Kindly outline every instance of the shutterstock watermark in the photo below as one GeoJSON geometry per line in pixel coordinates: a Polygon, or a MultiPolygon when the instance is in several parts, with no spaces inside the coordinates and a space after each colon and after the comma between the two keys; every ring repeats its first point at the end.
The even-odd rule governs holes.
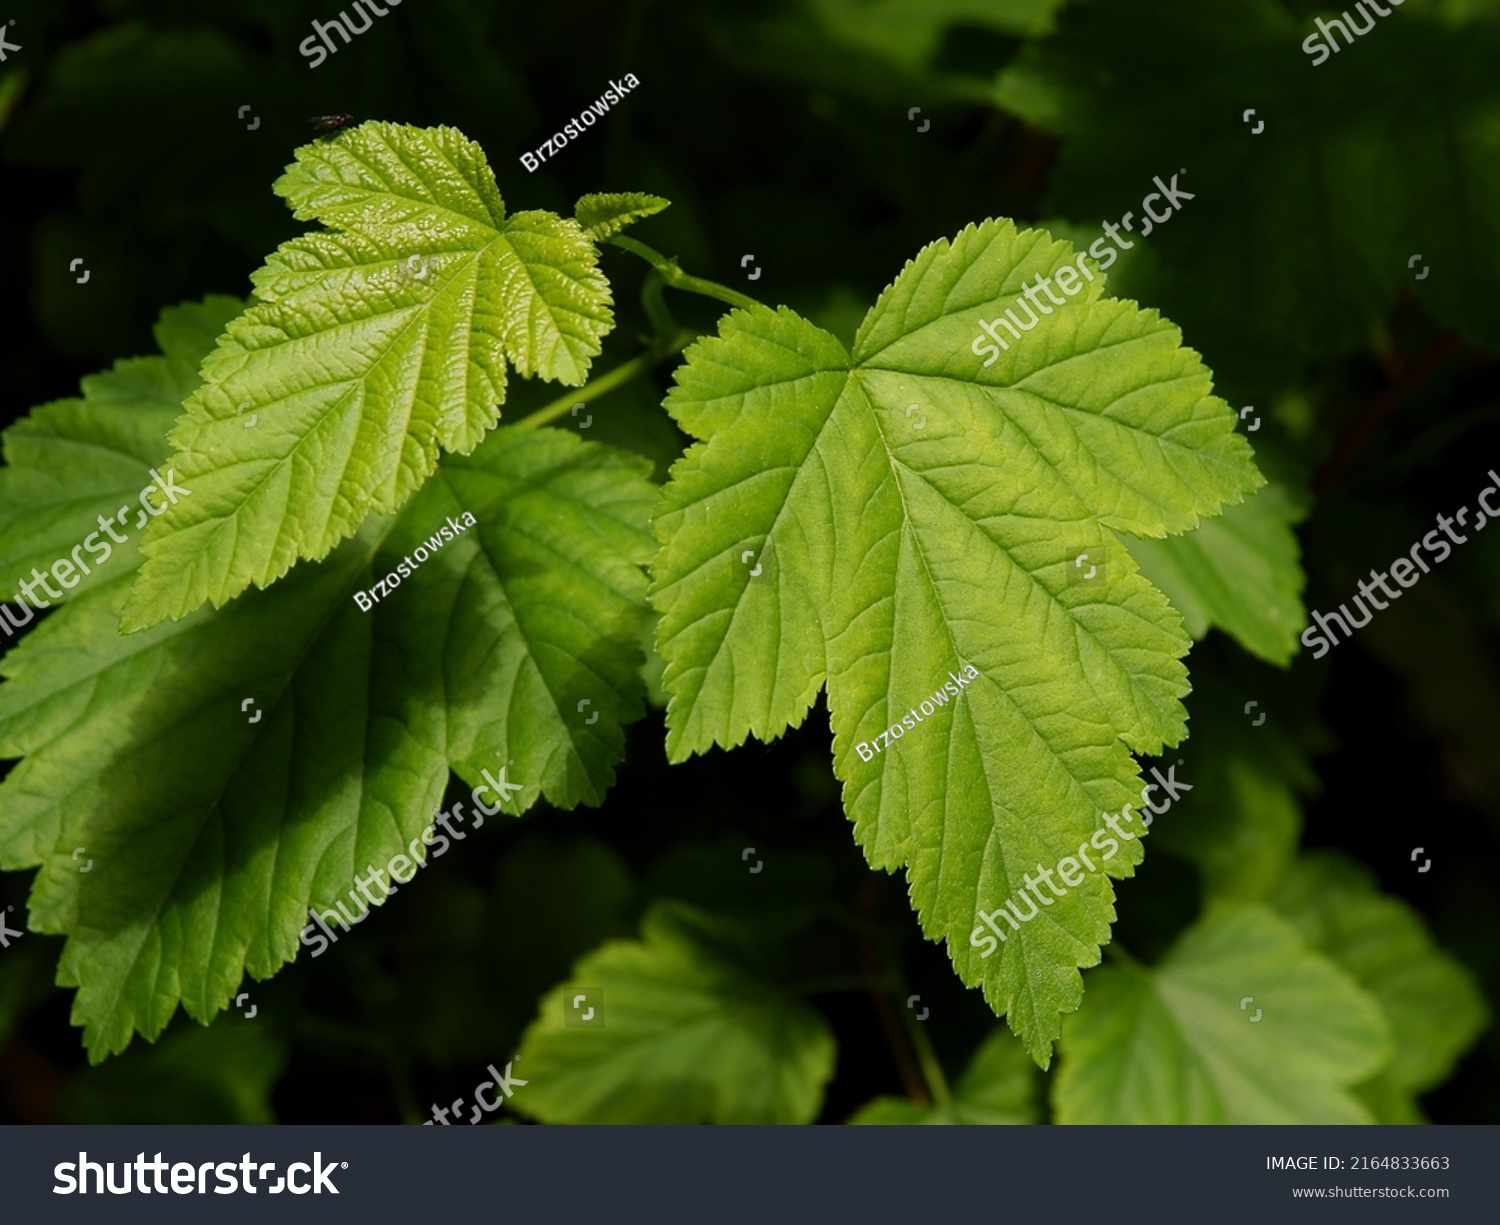
{"type": "MultiPolygon", "coordinates": [[[[130,507],[127,503],[111,517],[95,516],[101,529],[91,533],[65,557],[57,559],[45,574],[33,566],[30,579],[16,582],[18,593],[14,601],[27,615],[19,621],[6,605],[0,605],[0,626],[8,637],[34,619],[34,610],[51,608],[51,602],[63,600],[63,593],[54,590],[48,582],[49,574],[63,588],[72,589],[82,581],[77,572],[88,575],[93,571],[80,555],[85,549],[94,560],[94,569],[100,568],[110,560],[115,545],[128,543],[129,537],[115,532],[115,525],[126,526],[130,507]],[[32,590],[39,585],[50,599],[44,599],[32,590]],[[108,539],[99,539],[105,533],[108,539]]],[[[138,493],[139,506],[134,527],[143,528],[149,519],[162,514],[182,496],[189,496],[193,491],[174,483],[176,468],[172,465],[164,478],[154,468],[148,470],[153,481],[138,493]],[[165,501],[157,508],[150,497],[159,490],[165,501]]]]}
{"type": "MultiPolygon", "coordinates": [[[[392,857],[384,869],[367,866],[364,876],[355,876],[355,886],[368,904],[361,906],[353,889],[348,894],[351,904],[359,909],[358,917],[347,914],[340,899],[335,906],[320,913],[310,908],[308,914],[312,921],[300,932],[300,944],[314,949],[311,957],[317,957],[340,938],[326,920],[331,920],[345,933],[368,916],[371,906],[381,904],[397,890],[397,885],[410,883],[416,872],[447,850],[452,841],[464,840],[468,835],[453,828],[451,820],[463,821],[463,801],[457,801],[450,812],[434,810],[436,820],[410,841],[405,852],[392,857]],[[424,859],[417,849],[419,843],[431,848],[431,854],[424,859]],[[382,892],[379,898],[372,896],[371,887],[378,884],[382,892]],[[438,824],[446,831],[446,835],[435,832],[438,824]],[[387,876],[397,884],[387,884],[387,876]]],[[[470,800],[479,811],[474,818],[473,830],[481,829],[485,816],[492,816],[501,811],[499,804],[490,807],[479,800],[480,794],[493,788],[503,802],[524,785],[506,781],[506,768],[501,768],[498,780],[487,769],[480,771],[486,781],[473,789],[470,800]]]]}
{"type": "Polygon", "coordinates": [[[4,910],[0,910],[0,950],[8,949],[12,938],[19,939],[25,934],[24,930],[10,929],[4,917],[14,909],[10,906],[6,906],[4,910]]]}
{"type": "MultiPolygon", "coordinates": [[[[996,319],[978,323],[983,333],[971,341],[971,352],[977,357],[989,354],[982,366],[989,367],[1009,345],[997,329],[1004,326],[1013,340],[1019,340],[1021,333],[1031,331],[1039,321],[1038,310],[1050,316],[1052,309],[1037,296],[1044,292],[1053,305],[1062,306],[1095,277],[1084,261],[1091,259],[1105,272],[1118,258],[1116,250],[1108,246],[1105,237],[1095,241],[1086,253],[1080,253],[1076,259],[1077,271],[1067,265],[1048,277],[1038,273],[1035,285],[1023,285],[1023,295],[1015,300],[1015,304],[996,319]],[[1025,299],[1029,323],[1022,323],[1015,311],[1025,299]],[[1053,279],[1067,297],[1060,298],[1051,291],[1053,279]]],[[[1161,191],[1146,196],[1141,206],[1145,215],[1140,237],[1148,237],[1155,227],[1169,221],[1181,207],[1180,201],[1193,199],[1195,195],[1178,189],[1177,180],[1185,169],[1172,177],[1170,185],[1164,184],[1158,176],[1152,180],[1161,191]],[[1172,207],[1159,216],[1152,209],[1151,202],[1163,199],[1172,207]]],[[[1120,228],[1134,233],[1135,212],[1125,213],[1119,223],[1102,223],[1108,239],[1120,250],[1133,249],[1133,242],[1120,236],[1120,228]]]]}
{"type": "Polygon", "coordinates": [[[984,335],[976,336],[971,343],[971,352],[976,356],[989,355],[982,365],[986,368],[997,360],[1001,350],[1009,350],[1009,345],[996,328],[1005,327],[1013,339],[1019,340],[1021,332],[1032,330],[1039,322],[1038,311],[1049,316],[1053,310],[1036,296],[1043,292],[1055,306],[1065,305],[1068,298],[1058,298],[1051,289],[1054,276],[1058,285],[1069,298],[1077,294],[1084,284],[1080,274],[1091,282],[1095,277],[1085,264],[1088,254],[1080,253],[1077,259],[1078,273],[1070,266],[1059,269],[1051,278],[1038,273],[1035,285],[1023,285],[1023,296],[1015,298],[1015,304],[993,320],[980,320],[979,325],[984,335]],[[1023,305],[1030,322],[1022,323],[1015,309],[1023,305]],[[986,334],[995,343],[985,343],[986,334]]]}
{"type": "MultiPolygon", "coordinates": [[[[1356,619],[1347,603],[1341,603],[1337,612],[1322,613],[1314,610],[1311,623],[1301,636],[1301,643],[1313,651],[1313,659],[1319,659],[1340,641],[1333,628],[1335,623],[1342,629],[1345,640],[1351,638],[1354,631],[1369,624],[1375,611],[1384,611],[1390,604],[1375,594],[1376,586],[1390,602],[1401,597],[1403,591],[1392,589],[1387,583],[1387,572],[1371,569],[1371,581],[1360,580],[1357,585],[1361,594],[1352,598],[1363,619],[1356,619]]],[[[1466,543],[1469,536],[1454,531],[1455,527],[1465,526],[1470,510],[1464,505],[1452,519],[1439,513],[1436,518],[1437,527],[1430,531],[1403,556],[1390,564],[1388,573],[1403,589],[1413,587],[1431,568],[1420,554],[1422,549],[1432,554],[1433,565],[1440,563],[1452,554],[1453,546],[1466,543]]],[[[1500,503],[1491,508],[1488,499],[1493,494],[1500,494],[1500,476],[1491,468],[1487,474],[1493,484],[1482,489],[1476,499],[1480,508],[1472,525],[1471,531],[1481,531],[1489,521],[1500,517],[1500,503]]]]}
{"type": "MultiPolygon", "coordinates": [[[[314,34],[305,39],[299,46],[300,53],[307,58],[318,57],[308,67],[315,68],[321,65],[329,54],[334,54],[339,49],[328,36],[331,31],[337,31],[346,47],[355,36],[368,31],[373,26],[373,17],[388,15],[389,10],[372,0],[355,0],[352,6],[355,16],[363,17],[364,25],[356,26],[347,9],[325,24],[313,19],[312,25],[314,34]],[[323,45],[318,45],[320,39],[323,45]]],[[[384,0],[389,6],[398,7],[403,0],[384,0]]]]}
{"type": "Polygon", "coordinates": [[[1056,899],[1066,896],[1069,888],[1077,888],[1085,879],[1084,866],[1090,874],[1100,870],[1089,854],[1090,847],[1099,852],[1100,863],[1105,862],[1117,855],[1122,841],[1132,841],[1141,836],[1124,828],[1139,818],[1143,829],[1149,829],[1153,819],[1168,811],[1181,792],[1192,791],[1192,785],[1176,780],[1174,765],[1164,778],[1155,766],[1150,772],[1156,781],[1143,788],[1141,799],[1142,812],[1138,818],[1132,811],[1132,805],[1126,803],[1120,814],[1100,813],[1104,825],[1078,847],[1076,854],[1062,857],[1051,869],[1037,863],[1035,880],[1026,873],[1019,896],[1027,903],[1028,913],[1024,913],[1013,898],[1009,898],[991,912],[976,911],[980,924],[970,933],[970,946],[984,949],[980,959],[988,959],[1007,938],[1007,934],[994,920],[1002,917],[1014,932],[1039,914],[1040,908],[1053,905],[1056,899]],[[1167,794],[1159,805],[1149,797],[1158,789],[1167,794]],[[1061,878],[1064,888],[1054,883],[1053,876],[1061,878]],[[1043,892],[1041,887],[1045,882],[1048,892],[1043,892]]]}
{"type": "Polygon", "coordinates": [[[54,1168],[54,1195],[89,1194],[91,1175],[95,1194],[125,1195],[130,1194],[207,1194],[210,1173],[217,1180],[212,1193],[226,1196],[240,1192],[254,1196],[261,1188],[273,1195],[288,1191],[293,1194],[340,1194],[331,1177],[335,1170],[348,1168],[348,1161],[323,1163],[320,1152],[314,1152],[314,1163],[293,1162],[274,1183],[260,1188],[277,1169],[277,1162],[256,1162],[251,1153],[245,1152],[239,1162],[206,1162],[199,1164],[164,1161],[159,1150],[150,1162],[140,1152],[134,1162],[120,1161],[121,1180],[117,1186],[115,1178],[116,1162],[90,1162],[87,1151],[80,1151],[77,1162],[59,1162],[54,1168]],[[298,1171],[312,1179],[297,1179],[298,1171]],[[169,1175],[170,1188],[162,1180],[169,1175]]]}
{"type": "MultiPolygon", "coordinates": [[[[1360,0],[1353,11],[1365,17],[1365,27],[1361,30],[1350,11],[1344,11],[1341,18],[1335,17],[1326,22],[1321,18],[1314,19],[1319,32],[1308,36],[1302,43],[1302,49],[1310,56],[1315,56],[1312,66],[1319,66],[1342,49],[1332,34],[1335,29],[1342,32],[1346,45],[1352,45],[1355,37],[1369,33],[1375,27],[1375,16],[1389,16],[1392,10],[1384,7],[1376,0],[1360,0]],[[1323,46],[1322,39],[1327,39],[1327,46],[1323,46]]],[[[1406,0],[1387,0],[1390,4],[1399,7],[1406,0]]]]}
{"type": "MultiPolygon", "coordinates": [[[[498,1109],[503,1100],[513,1096],[514,1087],[527,1085],[529,1081],[512,1076],[512,1066],[520,1057],[516,1057],[507,1064],[503,1074],[490,1065],[486,1068],[501,1095],[497,1097],[493,1095],[491,1103],[484,1103],[483,1094],[492,1086],[489,1079],[476,1087],[473,1094],[476,1104],[467,1122],[471,1125],[476,1124],[487,1114],[498,1109]]],[[[462,1109],[465,1098],[456,1099],[447,1109],[432,1104],[431,1109],[433,1119],[424,1122],[422,1126],[431,1126],[435,1123],[446,1126],[450,1125],[447,1117],[452,1114],[458,1119],[462,1120],[462,1109]]]]}

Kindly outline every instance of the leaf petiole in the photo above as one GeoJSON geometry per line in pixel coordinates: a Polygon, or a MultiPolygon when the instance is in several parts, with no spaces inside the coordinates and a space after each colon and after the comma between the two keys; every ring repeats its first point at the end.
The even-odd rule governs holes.
{"type": "Polygon", "coordinates": [[[898,1010],[901,1014],[933,1105],[939,1111],[950,1110],[952,1105],[952,1095],[942,1068],[921,1021],[908,1008],[898,1010]]]}
{"type": "Polygon", "coordinates": [[[652,344],[662,344],[677,333],[678,327],[664,299],[665,277],[653,268],[644,279],[641,290],[642,307],[653,328],[652,344]]]}
{"type": "Polygon", "coordinates": [[[680,351],[699,336],[691,329],[680,329],[665,343],[657,344],[588,383],[584,386],[561,396],[515,423],[516,428],[533,428],[547,424],[568,413],[575,406],[591,402],[644,373],[664,359],[680,351]]]}
{"type": "Polygon", "coordinates": [[[605,241],[633,253],[646,261],[660,274],[665,283],[679,289],[704,295],[738,307],[751,308],[763,305],[756,300],[718,283],[682,272],[675,258],[669,258],[637,240],[618,234],[605,241]]]}
{"type": "Polygon", "coordinates": [[[578,405],[590,402],[640,375],[665,358],[680,351],[697,338],[698,333],[678,327],[664,300],[663,291],[666,285],[713,298],[735,306],[752,308],[763,304],[730,288],[683,272],[676,261],[631,238],[618,235],[605,240],[644,259],[652,268],[641,287],[642,304],[654,332],[645,351],[575,391],[563,395],[515,423],[519,427],[537,427],[554,421],[578,405]]]}

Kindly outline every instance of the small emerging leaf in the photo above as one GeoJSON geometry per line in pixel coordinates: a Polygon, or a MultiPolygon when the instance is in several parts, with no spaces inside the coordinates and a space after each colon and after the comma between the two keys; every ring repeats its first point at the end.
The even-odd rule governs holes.
{"type": "Polygon", "coordinates": [[[613,236],[639,220],[659,212],[669,206],[669,202],[663,198],[643,193],[606,193],[583,196],[575,206],[575,218],[588,236],[596,242],[601,242],[613,236]]]}

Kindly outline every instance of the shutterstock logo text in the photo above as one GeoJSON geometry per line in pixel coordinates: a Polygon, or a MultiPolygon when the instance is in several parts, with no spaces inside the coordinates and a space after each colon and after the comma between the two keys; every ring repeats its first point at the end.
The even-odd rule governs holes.
{"type": "Polygon", "coordinates": [[[228,1195],[240,1192],[254,1195],[262,1188],[272,1195],[286,1190],[294,1194],[340,1194],[330,1177],[335,1169],[347,1168],[348,1162],[323,1164],[320,1152],[315,1152],[313,1165],[297,1161],[288,1166],[285,1175],[270,1181],[277,1167],[275,1162],[256,1163],[247,1151],[238,1162],[168,1163],[158,1151],[150,1162],[139,1152],[134,1162],[119,1162],[120,1182],[116,1183],[116,1162],[90,1162],[86,1151],[79,1153],[77,1162],[59,1162],[53,1170],[57,1182],[52,1193],[60,1195],[89,1194],[91,1181],[95,1193],[126,1194],[207,1194],[210,1174],[214,1175],[217,1185],[212,1189],[215,1194],[228,1195]],[[164,1176],[169,1176],[170,1187],[164,1184],[164,1176]]]}

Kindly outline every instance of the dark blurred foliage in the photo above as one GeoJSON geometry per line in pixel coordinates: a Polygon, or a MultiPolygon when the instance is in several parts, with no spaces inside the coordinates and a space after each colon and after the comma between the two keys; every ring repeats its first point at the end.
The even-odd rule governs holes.
{"type": "MultiPolygon", "coordinates": [[[[1498,43],[1487,4],[1432,4],[1415,40],[1378,39],[1314,72],[1294,46],[1310,8],[1236,0],[1070,4],[1050,41],[1027,43],[1035,0],[922,4],[917,17],[877,0],[498,3],[410,0],[314,70],[296,46],[337,1],[16,0],[9,37],[24,48],[0,68],[3,282],[10,288],[1,391],[6,422],[74,390],[81,375],[152,348],[150,328],[162,306],[212,293],[246,294],[249,274],[278,242],[302,231],[270,186],[322,113],[460,128],[486,148],[508,207],[565,211],[585,192],[637,190],[670,198],[648,239],[696,274],[743,285],[747,253],[763,271],[753,290],[850,338],[868,304],[923,244],[990,215],[1097,227],[1180,167],[1197,198],[1115,287],[1163,310],[1206,357],[1229,401],[1267,406],[1256,450],[1314,505],[1302,531],[1310,608],[1335,606],[1371,566],[1384,566],[1500,469],[1495,356],[1498,84],[1475,69],[1498,43]],[[518,161],[627,71],[642,83],[601,122],[532,175],[518,161]],[[1248,143],[1240,103],[1269,117],[1265,143],[1248,143]],[[1418,285],[1403,266],[1408,248],[1434,264],[1433,281],[1418,285]]],[[[796,734],[667,768],[660,710],[632,728],[619,782],[600,811],[539,812],[487,830],[316,961],[302,960],[256,990],[257,1020],[229,1012],[205,1032],[181,1016],[162,1040],[89,1070],[52,974],[60,941],[33,935],[5,953],[0,992],[0,1121],[415,1121],[513,1052],[541,994],[602,939],[630,935],[651,900],[676,896],[716,910],[792,913],[800,978],[853,974],[871,956],[923,995],[938,1056],[957,1072],[994,1022],[977,992],[962,989],[941,949],[922,941],[899,880],[871,874],[853,844],[829,764],[827,719],[820,706],[796,734]],[[750,887],[739,852],[750,845],[768,864],[750,887]]],[[[1192,653],[1195,770],[1211,775],[1214,753],[1255,752],[1305,800],[1301,845],[1343,847],[1425,915],[1435,935],[1500,996],[1500,533],[1476,539],[1369,629],[1318,664],[1302,655],[1287,674],[1254,660],[1216,631],[1192,653]],[[1255,732],[1236,714],[1246,696],[1260,696],[1274,726],[1255,732]],[[1409,855],[1420,844],[1434,865],[1417,875],[1409,855]]],[[[1118,938],[1138,956],[1154,959],[1197,911],[1202,888],[1189,830],[1120,887],[1118,938]]],[[[832,992],[814,998],[836,1029],[840,1054],[822,1118],[839,1122],[876,1094],[904,1092],[895,1051],[867,993],[832,992]]],[[[595,405],[599,436],[669,463],[683,443],[657,406],[669,374],[595,405]]],[[[1500,1119],[1500,1043],[1493,1028],[1423,1108],[1439,1123],[1500,1119]]],[[[620,317],[598,369],[631,354],[647,324],[636,303],[639,264],[606,251],[620,317]]],[[[679,318],[708,330],[712,304],[674,297],[679,318]]],[[[504,411],[511,420],[551,397],[520,385],[504,411]]],[[[5,877],[0,901],[22,902],[23,880],[5,877]]]]}

